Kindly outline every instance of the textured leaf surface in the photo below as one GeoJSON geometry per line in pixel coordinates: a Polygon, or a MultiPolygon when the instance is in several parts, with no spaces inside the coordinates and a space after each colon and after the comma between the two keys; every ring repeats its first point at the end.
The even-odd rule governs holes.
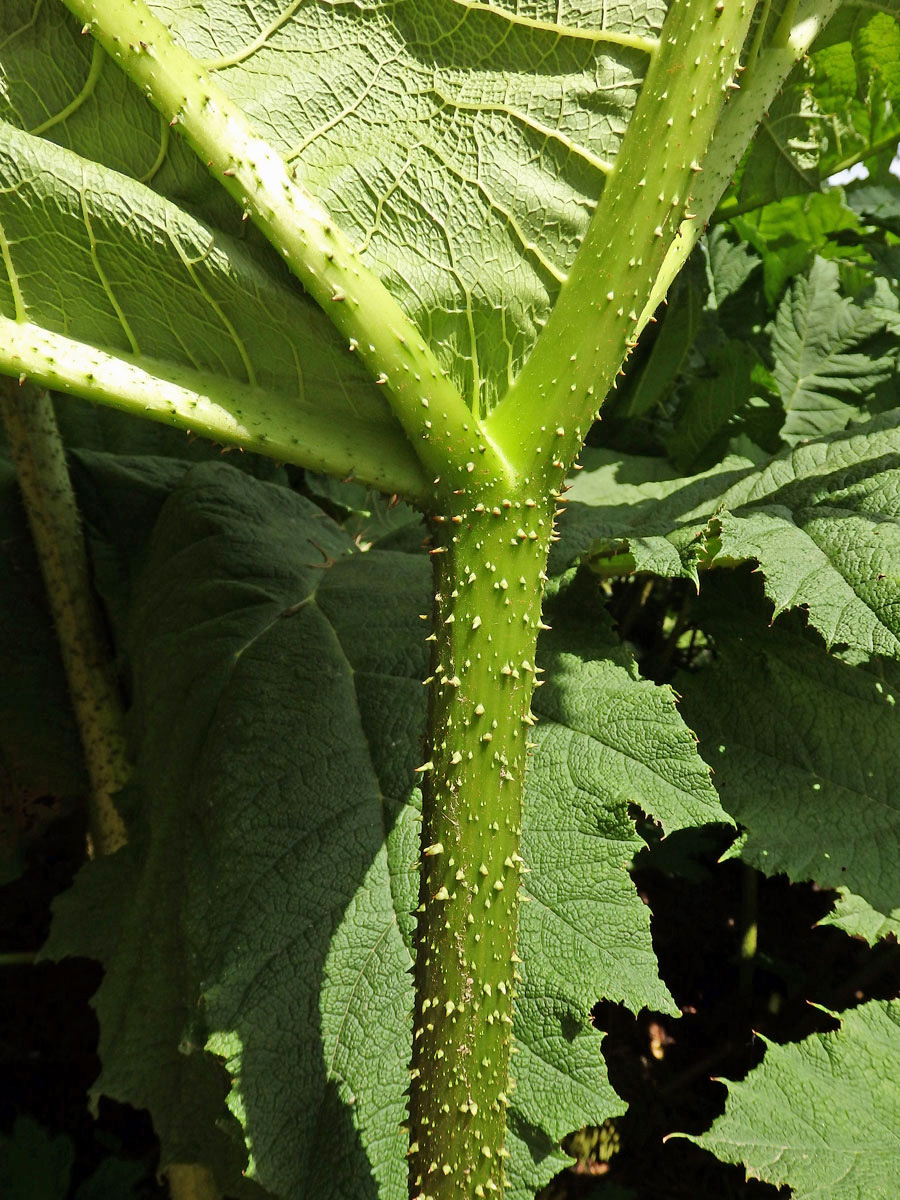
{"type": "Polygon", "coordinates": [[[873,1002],[842,1014],[839,1032],[815,1035],[800,1043],[782,1046],[768,1044],[764,1061],[739,1084],[730,1084],[725,1113],[698,1142],[726,1161],[745,1163],[751,1176],[776,1184],[789,1183],[797,1200],[892,1200],[900,1186],[900,1002],[873,1002]]]}
{"type": "Polygon", "coordinates": [[[551,568],[561,573],[580,555],[588,555],[593,565],[623,575],[635,570],[675,577],[697,578],[697,558],[703,554],[702,532],[719,499],[731,483],[748,477],[755,469],[748,459],[732,457],[701,475],[683,478],[664,459],[590,448],[583,451],[579,461],[584,469],[569,480],[567,513],[560,520],[560,542],[551,552],[551,568]]]}
{"type": "Polygon", "coordinates": [[[896,369],[896,348],[880,353],[865,353],[865,343],[884,329],[884,314],[878,309],[857,304],[839,294],[837,264],[816,257],[807,277],[798,277],[779,307],[772,329],[773,372],[786,414],[781,434],[788,444],[842,430],[850,419],[860,415],[859,402],[892,377],[896,369]]]}
{"type": "MultiPolygon", "coordinates": [[[[530,869],[522,890],[527,899],[520,916],[520,944],[534,952],[524,956],[525,995],[518,1008],[524,1026],[546,1028],[547,1016],[564,1001],[586,1014],[599,996],[630,1006],[678,1011],[658,976],[649,933],[649,911],[637,896],[626,869],[642,844],[628,809],[632,805],[659,818],[665,831],[727,820],[717,802],[706,767],[697,754],[695,741],[678,714],[671,690],[640,679],[630,653],[619,644],[605,617],[584,614],[587,597],[562,594],[549,609],[555,630],[541,641],[541,659],[547,670],[547,685],[536,694],[534,709],[540,720],[535,733],[537,746],[528,778],[524,854],[530,869]]],[[[541,1064],[541,1078],[531,1084],[532,1099],[520,1109],[537,1125],[559,1081],[541,1064]]],[[[529,1035],[518,1034],[522,1042],[515,1067],[531,1081],[536,1062],[529,1035]]],[[[582,1034],[573,1039],[570,1053],[577,1054],[579,1041],[589,1044],[582,1034]]],[[[556,1138],[569,1131],[557,1124],[551,1128],[556,1138]]]]}
{"type": "MultiPolygon", "coordinates": [[[[157,1112],[165,1153],[224,1163],[228,1186],[239,1189],[240,1147],[213,1127],[223,1117],[227,1080],[203,1045],[224,1057],[236,1082],[228,1102],[247,1139],[256,1179],[278,1195],[398,1199],[405,1194],[403,1122],[411,1004],[410,958],[417,830],[413,766],[420,761],[426,658],[419,614],[428,591],[426,556],[379,549],[357,553],[349,536],[306,500],[220,465],[160,467],[160,459],[113,460],[83,452],[77,474],[106,595],[130,611],[116,626],[131,628],[139,778],[150,811],[127,851],[88,867],[59,909],[51,953],[86,953],[102,959],[107,971],[99,996],[104,1072],[96,1086],[157,1112]],[[152,547],[145,570],[134,571],[145,539],[152,547]],[[341,1145],[338,1168],[321,1146],[341,1145]]],[[[630,657],[595,622],[583,627],[561,598],[543,655],[548,671],[526,801],[527,888],[520,942],[524,983],[517,1009],[509,1195],[525,1200],[565,1162],[556,1142],[564,1133],[623,1110],[607,1081],[600,1038],[587,1019],[599,996],[673,1011],[657,972],[645,909],[626,870],[639,846],[628,804],[659,816],[666,829],[726,819],[670,692],[639,679],[630,657]]]]}
{"type": "MultiPolygon", "coordinates": [[[[355,5],[249,5],[233,0],[217,0],[202,7],[154,2],[149,6],[199,58],[355,242],[437,349],[467,397],[487,408],[502,394],[549,312],[623,136],[666,7],[662,2],[490,4],[453,0],[355,5]]],[[[106,195],[129,195],[139,224],[154,211],[149,189],[201,211],[215,231],[236,229],[238,218],[139,92],[91,47],[57,5],[34,6],[30,0],[8,0],[0,16],[0,61],[5,75],[0,117],[42,138],[33,152],[43,168],[55,160],[46,138],[149,186],[130,190],[126,179],[106,173],[106,195]]],[[[89,260],[90,230],[73,226],[66,262],[70,285],[97,289],[96,272],[89,260]]],[[[230,338],[207,309],[213,346],[234,357],[230,338]]],[[[28,198],[16,183],[0,203],[0,221],[28,198]]],[[[15,272],[27,278],[28,250],[12,236],[15,272]]],[[[105,256],[114,275],[127,270],[127,255],[111,247],[105,256]]],[[[51,216],[63,191],[48,177],[43,186],[51,216]]],[[[182,240],[177,222],[157,235],[163,247],[182,240]]],[[[189,258],[201,256],[210,242],[205,235],[196,247],[186,238],[189,258]]],[[[108,201],[104,215],[115,224],[123,213],[108,201]]],[[[332,364],[344,377],[349,364],[332,364]]]]}
{"type": "Polygon", "coordinates": [[[209,466],[190,471],[166,502],[155,527],[150,561],[136,585],[131,618],[141,635],[134,661],[139,774],[149,802],[149,831],[128,873],[134,902],[124,906],[122,940],[101,946],[110,968],[99,1000],[105,1069],[98,1086],[152,1107],[168,1151],[216,1163],[208,1144],[228,1083],[202,1048],[210,1032],[230,1054],[241,1083],[233,1102],[263,1183],[276,1194],[377,1195],[366,1164],[369,1153],[384,1195],[401,1194],[409,955],[396,916],[386,838],[399,819],[413,821],[404,804],[422,727],[418,717],[424,652],[417,616],[423,565],[408,555],[352,556],[350,540],[314,507],[281,488],[256,485],[229,467],[209,466]],[[323,1137],[343,1146],[337,1178],[318,1151],[323,1137]],[[135,928],[152,929],[153,954],[138,952],[135,928]],[[128,1021],[134,987],[145,997],[145,1011],[128,1021]],[[197,1095],[197,1073],[209,1075],[210,1089],[197,1095]]]}
{"type": "Polygon", "coordinates": [[[676,418],[675,427],[667,442],[667,451],[678,468],[686,471],[703,459],[708,463],[718,443],[725,440],[725,426],[746,404],[757,390],[752,371],[759,361],[753,349],[745,343],[730,341],[710,353],[707,362],[708,377],[701,377],[690,391],[676,418]]]}
{"type": "Polygon", "coordinates": [[[848,931],[868,936],[900,931],[900,867],[892,850],[900,837],[900,809],[895,782],[900,774],[900,671],[895,661],[877,660],[855,667],[827,654],[818,639],[804,636],[796,619],[767,630],[766,614],[743,604],[739,584],[713,590],[706,604],[720,610],[701,625],[715,636],[716,664],[678,679],[685,718],[700,738],[701,753],[714,769],[714,780],[724,807],[748,831],[741,857],[768,874],[785,873],[794,881],[812,879],[824,887],[840,889],[846,898],[839,924],[848,931]]]}
{"type": "Polygon", "coordinates": [[[900,615],[896,601],[900,567],[900,415],[894,411],[845,432],[814,441],[759,467],[731,458],[705,474],[689,478],[672,477],[660,460],[623,457],[604,450],[584,455],[585,469],[573,482],[556,563],[562,565],[590,547],[590,560],[598,570],[619,574],[633,570],[698,579],[698,566],[755,561],[777,613],[802,605],[828,645],[845,644],[860,651],[900,656],[900,615]]]}
{"type": "Polygon", "coordinates": [[[733,220],[733,228],[762,255],[765,299],[770,309],[774,309],[783,295],[786,284],[796,277],[805,275],[818,255],[845,265],[851,260],[865,255],[863,247],[868,231],[842,188],[790,196],[733,220]]]}

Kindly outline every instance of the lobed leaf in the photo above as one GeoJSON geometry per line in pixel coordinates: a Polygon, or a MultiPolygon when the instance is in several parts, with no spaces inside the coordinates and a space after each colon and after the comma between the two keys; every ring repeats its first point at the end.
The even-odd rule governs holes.
{"type": "Polygon", "coordinates": [[[891,659],[853,665],[826,653],[817,639],[803,635],[796,618],[769,628],[764,614],[746,603],[739,580],[711,590],[698,618],[704,631],[714,636],[715,664],[678,678],[685,718],[699,736],[701,753],[714,770],[714,780],[724,807],[747,832],[740,856],[767,874],[785,873],[792,881],[815,880],[821,887],[838,889],[843,897],[838,923],[848,932],[872,938],[900,930],[900,870],[890,849],[900,835],[900,813],[894,784],[900,772],[900,667],[891,659]]]}
{"type": "Polygon", "coordinates": [[[900,1002],[871,1002],[842,1015],[838,1032],[814,1035],[800,1043],[783,1046],[768,1044],[763,1063],[740,1083],[730,1085],[724,1115],[714,1122],[712,1129],[694,1140],[727,1162],[746,1163],[749,1176],[777,1184],[790,1184],[795,1200],[872,1200],[893,1198],[900,1183],[900,1146],[897,1139],[900,1114],[898,1063],[900,1059],[900,1002]]]}
{"type": "Polygon", "coordinates": [[[586,469],[572,481],[569,507],[555,561],[558,569],[586,549],[592,567],[604,574],[626,574],[633,570],[699,581],[699,568],[756,562],[777,613],[802,606],[829,646],[846,645],[862,653],[900,656],[900,623],[895,596],[900,570],[900,413],[893,411],[837,434],[824,437],[754,467],[747,459],[728,458],[708,472],[689,478],[677,477],[661,460],[624,456],[608,451],[587,451],[583,459],[586,469]]]}
{"type": "Polygon", "coordinates": [[[897,373],[897,353],[895,345],[867,354],[866,343],[885,328],[886,313],[878,308],[856,304],[839,294],[837,264],[816,257],[806,278],[798,277],[778,308],[772,331],[773,372],[786,414],[781,436],[791,446],[810,438],[842,430],[850,419],[862,416],[861,402],[897,373]]]}
{"type": "MultiPolygon", "coordinates": [[[[845,265],[851,260],[872,261],[866,252],[866,243],[873,230],[863,225],[859,214],[841,187],[790,196],[732,220],[732,227],[762,256],[765,300],[770,309],[775,310],[788,283],[807,274],[818,256],[845,265]]],[[[837,273],[827,273],[815,284],[806,285],[821,306],[825,297],[815,295],[816,290],[837,292],[837,273]]],[[[801,308],[806,298],[801,296],[801,308]]]]}

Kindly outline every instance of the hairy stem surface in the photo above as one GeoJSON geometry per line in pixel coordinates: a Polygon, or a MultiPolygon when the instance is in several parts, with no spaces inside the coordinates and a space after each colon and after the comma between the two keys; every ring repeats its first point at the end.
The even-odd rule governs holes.
{"type": "MultiPolygon", "coordinates": [[[[722,195],[735,175],[741,159],[759,127],[761,121],[794,67],[809,50],[813,42],[839,7],[840,0],[803,0],[797,7],[793,27],[786,26],[784,14],[775,40],[760,47],[752,67],[743,73],[739,90],[733,94],[716,128],[714,141],[702,164],[702,171],[692,187],[691,202],[692,218],[682,221],[677,235],[669,248],[635,331],[637,337],[665,298],[669,288],[692,252],[713,214],[722,195]]],[[[728,215],[736,215],[741,207],[733,202],[726,209],[728,215]]]]}
{"type": "Polygon", "coordinates": [[[519,490],[513,494],[482,492],[449,517],[436,518],[433,678],[430,683],[429,760],[423,766],[423,832],[415,981],[414,1043],[410,1095],[410,1196],[419,1200],[466,1200],[502,1194],[515,970],[522,811],[542,589],[553,514],[545,498],[519,490]]]}
{"type": "Polygon", "coordinates": [[[131,359],[120,353],[112,354],[32,324],[0,316],[0,344],[11,371],[37,385],[72,394],[164,424],[178,425],[220,443],[268,455],[278,460],[337,475],[352,474],[358,481],[389,492],[398,491],[412,503],[423,505],[433,491],[411,446],[401,438],[347,414],[337,423],[324,411],[299,403],[294,395],[268,392],[170,362],[131,359]]]}
{"type": "Polygon", "coordinates": [[[112,853],[126,842],[125,827],[112,799],[131,775],[123,729],[123,714],[93,597],[79,517],[50,395],[16,387],[12,380],[3,380],[0,389],[0,413],[13,459],[56,630],[90,782],[89,828],[92,850],[99,855],[112,853]]]}

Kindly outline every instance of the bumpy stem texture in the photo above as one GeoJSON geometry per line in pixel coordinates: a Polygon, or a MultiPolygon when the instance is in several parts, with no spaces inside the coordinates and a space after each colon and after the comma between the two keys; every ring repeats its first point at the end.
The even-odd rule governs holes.
{"type": "Polygon", "coordinates": [[[597,409],[635,341],[641,315],[668,248],[688,210],[693,182],[719,121],[755,5],[755,0],[672,0],[623,142],[583,241],[551,315],[523,369],[486,423],[488,431],[519,470],[556,469],[556,463],[569,463],[578,450],[597,409]]]}
{"type": "Polygon", "coordinates": [[[425,504],[433,489],[409,443],[348,414],[336,422],[328,412],[300,406],[292,395],[267,392],[170,362],[134,360],[121,353],[112,354],[32,324],[0,316],[0,345],[9,370],[32,383],[120,409],[160,423],[179,425],[216,442],[265,454],[278,460],[341,476],[351,473],[358,481],[389,492],[396,490],[413,503],[425,504]]]}
{"type": "Polygon", "coordinates": [[[713,142],[702,163],[702,172],[694,182],[691,198],[692,218],[682,222],[677,236],[670,246],[635,331],[637,337],[665,298],[669,288],[691,253],[737,169],[740,161],[764,116],[793,68],[808,51],[812,43],[839,7],[841,0],[803,0],[797,7],[793,27],[782,29],[773,43],[761,45],[752,67],[741,76],[741,87],[731,98],[716,128],[713,142]]]}
{"type": "Polygon", "coordinates": [[[57,633],[75,715],[81,737],[90,783],[89,827],[94,854],[110,854],[126,842],[125,827],[112,799],[131,775],[123,729],[123,715],[93,598],[79,517],[50,396],[19,388],[10,380],[3,380],[0,392],[0,412],[17,474],[57,633]]]}
{"type": "Polygon", "coordinates": [[[502,1194],[504,1149],[516,959],[517,893],[523,864],[520,856],[522,809],[543,578],[553,518],[546,500],[537,494],[484,491],[470,496],[452,516],[435,518],[434,674],[430,684],[430,751],[423,768],[423,840],[415,980],[414,1044],[410,1093],[410,1196],[422,1200],[464,1200],[502,1194]]]}

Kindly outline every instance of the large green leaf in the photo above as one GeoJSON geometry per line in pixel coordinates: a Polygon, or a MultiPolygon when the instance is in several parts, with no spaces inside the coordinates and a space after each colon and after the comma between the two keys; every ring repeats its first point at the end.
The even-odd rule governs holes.
{"type": "Polygon", "coordinates": [[[764,603],[755,610],[741,597],[747,585],[725,579],[701,599],[700,627],[715,637],[716,664],[678,678],[685,718],[700,738],[701,753],[714,769],[714,779],[724,806],[747,831],[741,857],[768,874],[784,873],[794,881],[809,880],[841,891],[840,923],[848,932],[871,936],[900,931],[900,867],[895,856],[884,851],[900,837],[900,808],[895,784],[900,772],[900,667],[891,659],[853,666],[827,654],[818,640],[804,635],[797,618],[779,621],[770,630],[764,603]]]}
{"type": "Polygon", "coordinates": [[[900,621],[896,600],[900,568],[900,412],[893,411],[847,431],[813,441],[757,467],[744,459],[730,458],[706,473],[688,478],[675,476],[662,460],[623,456],[607,451],[588,451],[584,457],[585,470],[574,479],[555,564],[560,567],[585,551],[594,568],[607,576],[639,571],[699,581],[699,569],[750,561],[757,563],[776,613],[802,605],[828,645],[845,644],[860,652],[900,656],[900,621]]]}
{"type": "Polygon", "coordinates": [[[716,1121],[710,1131],[695,1140],[725,1161],[746,1163],[749,1175],[775,1184],[789,1184],[796,1200],[893,1200],[900,1186],[900,1002],[872,1002],[842,1015],[840,1031],[815,1035],[800,1043],[784,1046],[768,1045],[763,1063],[739,1084],[730,1084],[725,1114],[716,1121]]]}
{"type": "MultiPolygon", "coordinates": [[[[229,0],[201,6],[152,2],[150,7],[204,64],[356,243],[441,356],[467,398],[487,409],[501,396],[548,315],[622,139],[665,9],[655,1],[633,5],[600,3],[474,4],[445,0],[356,5],[251,5],[229,0]]],[[[169,322],[180,329],[182,308],[208,327],[203,341],[244,379],[245,366],[221,317],[198,297],[177,250],[213,271],[241,221],[144,98],[62,12],[61,5],[9,0],[0,14],[0,118],[37,135],[32,143],[6,129],[0,142],[35,167],[23,179],[5,179],[0,219],[4,225],[37,188],[51,226],[74,206],[59,252],[63,290],[47,301],[74,317],[81,290],[112,291],[126,308],[125,282],[137,275],[134,243],[149,239],[175,279],[165,283],[169,322]],[[91,231],[78,212],[82,196],[111,245],[104,248],[103,265],[120,286],[105,288],[91,257],[91,231]],[[90,168],[82,192],[57,176],[57,163],[70,161],[51,141],[102,167],[90,168]],[[204,214],[202,235],[185,230],[185,207],[204,214]],[[168,225],[152,190],[169,199],[168,225]]],[[[106,294],[97,306],[82,301],[83,336],[129,350],[106,294]]],[[[8,234],[13,268],[32,290],[42,285],[28,268],[32,249],[8,234]]],[[[256,266],[285,286],[274,255],[258,255],[256,266]]],[[[350,388],[355,375],[346,358],[326,363],[350,388]]],[[[288,347],[282,370],[296,393],[298,370],[288,347]]],[[[277,335],[276,356],[285,357],[285,337],[277,335]]]]}
{"type": "MultiPolygon", "coordinates": [[[[409,957],[391,891],[399,887],[402,913],[411,910],[414,813],[405,803],[418,750],[424,648],[416,612],[425,579],[423,562],[405,555],[350,555],[352,542],[316,508],[281,487],[251,485],[231,467],[210,465],[183,476],[154,526],[150,558],[136,582],[130,617],[138,639],[133,656],[138,785],[144,791],[144,838],[138,829],[127,852],[85,872],[82,906],[95,892],[121,916],[121,928],[103,928],[92,950],[108,962],[99,1004],[104,1072],[97,1087],[152,1108],[167,1157],[220,1163],[226,1188],[239,1187],[239,1142],[229,1158],[216,1124],[223,1119],[227,1078],[203,1050],[206,1039],[234,1057],[240,1088],[233,1101],[262,1181],[277,1194],[377,1194],[366,1164],[369,1150],[385,1194],[398,1194],[403,1180],[403,1093],[408,1055],[409,957]],[[323,1137],[340,1146],[345,1180],[320,1153],[323,1137]],[[400,866],[389,870],[387,835],[392,831],[400,866]],[[133,1007],[134,988],[145,998],[139,1013],[133,1007]]],[[[70,951],[84,936],[84,909],[64,910],[55,943],[70,951]]],[[[131,492],[150,464],[134,460],[118,484],[131,492]]]]}
{"type": "Polygon", "coordinates": [[[807,276],[796,279],[780,305],[772,329],[773,374],[778,386],[786,415],[781,435],[788,444],[842,430],[851,419],[861,416],[861,403],[897,374],[897,343],[875,348],[866,345],[885,328],[885,321],[894,326],[894,314],[880,306],[857,304],[839,294],[837,264],[816,257],[807,276]]]}
{"type": "MultiPolygon", "coordinates": [[[[305,298],[268,247],[254,249],[139,182],[8,125],[0,125],[0,236],[6,249],[6,271],[0,273],[0,314],[12,319],[24,311],[32,325],[78,346],[91,347],[161,379],[180,383],[198,392],[189,410],[179,413],[183,422],[292,460],[303,450],[309,458],[333,442],[338,418],[346,460],[383,458],[383,486],[416,487],[419,470],[380,392],[322,312],[305,298]]],[[[157,419],[172,420],[176,411],[147,403],[148,412],[157,419]]]]}
{"type": "MultiPolygon", "coordinates": [[[[225,1186],[240,1191],[240,1145],[221,1131],[228,1080],[204,1046],[224,1057],[235,1082],[228,1101],[252,1156],[251,1175],[276,1195],[399,1199],[404,1193],[404,1100],[410,1036],[412,910],[416,901],[417,810],[413,783],[424,721],[425,646],[418,614],[428,595],[428,556],[387,550],[355,551],[351,538],[308,501],[222,465],[172,466],[168,499],[161,491],[161,460],[80,455],[78,477],[104,593],[128,608],[116,628],[132,628],[133,716],[143,803],[128,850],[85,868],[75,889],[60,903],[50,953],[86,953],[102,960],[107,973],[98,996],[103,1072],[95,1087],[152,1109],[165,1156],[221,1163],[225,1186]],[[149,540],[147,567],[137,565],[149,540]]],[[[554,605],[554,630],[540,650],[551,677],[540,693],[525,818],[526,875],[520,944],[524,981],[517,1007],[509,1195],[525,1200],[565,1162],[557,1141],[567,1132],[623,1110],[606,1079],[600,1036],[588,1019],[598,997],[675,1011],[654,964],[647,911],[629,879],[628,866],[639,846],[628,805],[659,817],[666,830],[726,819],[669,690],[645,682],[609,632],[577,616],[581,601],[563,593],[554,605]]]]}
{"type": "MultiPolygon", "coordinates": [[[[765,301],[773,310],[782,296],[786,283],[808,271],[817,256],[842,262],[861,258],[870,263],[864,244],[869,228],[864,228],[860,216],[841,188],[794,195],[734,219],[732,227],[762,255],[765,301]]],[[[835,274],[825,273],[812,290],[814,301],[816,290],[837,291],[835,274]]]]}

